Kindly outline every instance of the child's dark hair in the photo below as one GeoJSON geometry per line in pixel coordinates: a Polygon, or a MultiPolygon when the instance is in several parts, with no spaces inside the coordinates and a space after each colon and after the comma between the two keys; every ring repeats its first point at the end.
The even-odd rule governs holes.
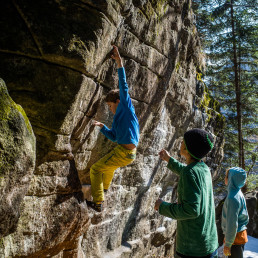
{"type": "Polygon", "coordinates": [[[120,100],[119,89],[113,89],[115,90],[110,90],[108,93],[105,98],[105,102],[111,102],[116,103],[117,100],[120,100]]]}

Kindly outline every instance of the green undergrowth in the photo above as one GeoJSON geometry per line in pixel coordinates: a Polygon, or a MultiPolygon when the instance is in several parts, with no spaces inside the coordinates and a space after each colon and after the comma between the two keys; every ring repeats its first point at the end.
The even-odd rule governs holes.
{"type": "Polygon", "coordinates": [[[247,190],[249,192],[251,192],[255,190],[257,191],[258,189],[258,174],[249,174],[246,180],[247,190]]]}

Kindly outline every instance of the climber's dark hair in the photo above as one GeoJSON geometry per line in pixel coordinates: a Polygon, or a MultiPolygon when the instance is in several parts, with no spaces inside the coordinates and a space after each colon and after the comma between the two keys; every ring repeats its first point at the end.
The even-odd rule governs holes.
{"type": "Polygon", "coordinates": [[[111,102],[116,103],[117,100],[120,100],[119,89],[113,89],[115,90],[110,90],[108,93],[105,98],[105,102],[111,102]]]}

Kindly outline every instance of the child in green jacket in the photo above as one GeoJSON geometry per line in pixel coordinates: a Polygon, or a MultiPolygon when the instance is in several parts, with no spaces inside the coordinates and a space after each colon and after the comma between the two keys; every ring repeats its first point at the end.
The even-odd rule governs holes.
{"type": "Polygon", "coordinates": [[[167,151],[163,149],[159,154],[161,159],[167,161],[169,169],[179,175],[178,192],[178,203],[168,203],[158,199],[155,204],[155,208],[160,214],[177,220],[176,254],[180,257],[218,257],[217,254],[218,243],[216,226],[215,221],[215,211],[213,195],[212,180],[210,171],[207,165],[201,160],[213,147],[213,136],[204,130],[200,129],[193,129],[188,131],[184,134],[184,138],[181,144],[180,155],[186,158],[186,165],[179,162],[170,156],[167,151]]]}

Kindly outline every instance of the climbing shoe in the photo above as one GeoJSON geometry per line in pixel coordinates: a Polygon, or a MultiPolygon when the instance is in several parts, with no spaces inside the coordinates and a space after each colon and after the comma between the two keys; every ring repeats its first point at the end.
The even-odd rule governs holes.
{"type": "Polygon", "coordinates": [[[86,200],[87,205],[91,208],[98,212],[101,212],[103,208],[102,206],[103,202],[97,203],[90,201],[86,200]]]}

